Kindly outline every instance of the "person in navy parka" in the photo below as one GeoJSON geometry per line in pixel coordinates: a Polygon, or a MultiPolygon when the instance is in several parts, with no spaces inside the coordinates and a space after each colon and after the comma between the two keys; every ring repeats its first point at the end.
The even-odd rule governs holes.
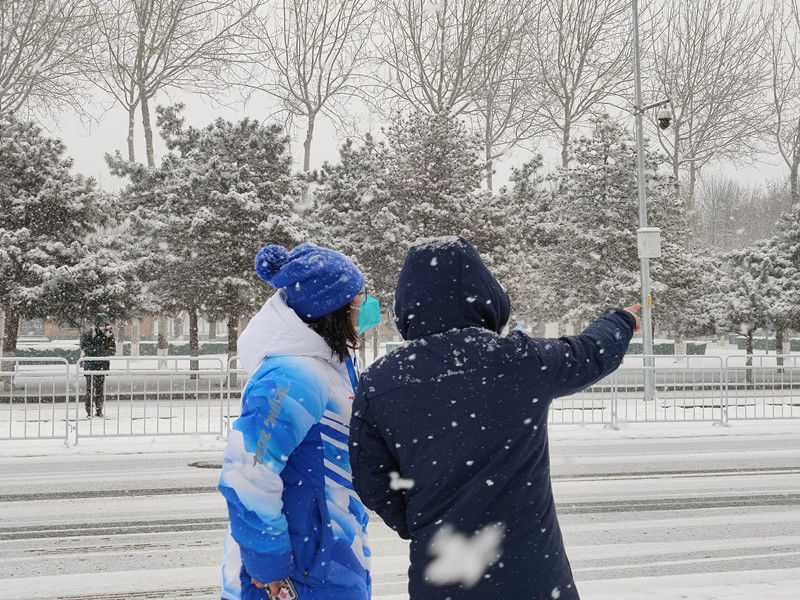
{"type": "Polygon", "coordinates": [[[366,506],[376,511],[401,537],[411,540],[409,579],[410,600],[552,600],[575,600],[579,598],[562,541],[551,489],[547,429],[548,408],[554,398],[577,392],[611,373],[619,366],[638,323],[634,308],[609,310],[578,336],[537,340],[516,329],[505,337],[500,335],[510,315],[509,297],[483,263],[474,247],[463,238],[449,237],[418,243],[410,249],[397,284],[394,312],[398,329],[408,343],[372,365],[360,378],[351,420],[350,457],[355,489],[366,506]],[[480,545],[498,531],[498,548],[490,549],[477,573],[468,570],[476,556],[460,553],[458,539],[449,545],[442,532],[463,535],[462,542],[480,545]],[[466,566],[468,571],[463,577],[456,572],[466,566]]]}

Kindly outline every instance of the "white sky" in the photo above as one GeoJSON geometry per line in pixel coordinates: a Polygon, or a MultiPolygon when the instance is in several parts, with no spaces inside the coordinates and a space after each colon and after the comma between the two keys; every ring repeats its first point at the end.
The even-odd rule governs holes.
{"type": "MultiPolygon", "coordinates": [[[[126,156],[127,113],[117,105],[104,110],[97,108],[97,122],[89,125],[82,123],[72,113],[41,121],[50,134],[63,140],[75,162],[75,171],[96,178],[104,189],[114,191],[119,189],[122,181],[111,176],[105,163],[104,155],[119,150],[126,156]]],[[[192,93],[178,92],[159,96],[151,108],[155,138],[156,163],[165,152],[155,129],[155,105],[179,101],[186,104],[184,115],[189,124],[200,128],[219,116],[236,121],[246,116],[260,120],[265,120],[271,111],[268,104],[252,100],[246,104],[233,96],[228,107],[192,93]]],[[[749,159],[739,164],[723,163],[710,166],[705,174],[722,173],[746,185],[763,185],[771,181],[785,178],[788,171],[780,156],[764,154],[756,160],[749,159]]],[[[325,160],[333,162],[338,161],[338,149],[347,136],[344,132],[338,132],[326,119],[317,122],[312,150],[312,168],[318,168],[325,160]]],[[[512,167],[520,165],[530,157],[530,151],[517,150],[497,166],[496,189],[507,182],[512,167]]],[[[292,151],[295,169],[299,169],[302,163],[302,134],[301,130],[292,136],[292,151]]],[[[545,157],[545,167],[549,168],[558,164],[558,150],[548,142],[542,142],[541,150],[545,157]]],[[[145,156],[140,114],[137,113],[136,136],[136,159],[143,161],[145,156]]],[[[362,123],[362,134],[370,129],[379,137],[381,123],[376,116],[362,123]]],[[[653,124],[647,133],[655,138],[655,128],[653,124]]]]}

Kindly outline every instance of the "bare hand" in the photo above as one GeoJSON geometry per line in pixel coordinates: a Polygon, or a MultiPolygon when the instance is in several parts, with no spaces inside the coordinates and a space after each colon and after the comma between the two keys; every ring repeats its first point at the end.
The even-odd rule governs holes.
{"type": "Polygon", "coordinates": [[[256,587],[260,589],[268,589],[271,597],[276,597],[280,591],[280,587],[281,581],[279,580],[264,584],[255,580],[256,579],[251,578],[251,583],[256,587]]]}
{"type": "Polygon", "coordinates": [[[637,304],[627,307],[624,310],[630,313],[635,319],[635,324],[634,333],[640,332],[641,328],[641,319],[637,313],[641,308],[641,303],[637,303],[637,304]]]}

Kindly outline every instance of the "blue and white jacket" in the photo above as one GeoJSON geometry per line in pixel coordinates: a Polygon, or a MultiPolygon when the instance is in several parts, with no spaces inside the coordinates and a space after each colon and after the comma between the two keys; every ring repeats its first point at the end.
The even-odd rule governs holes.
{"type": "Polygon", "coordinates": [[[356,378],[352,361],[339,362],[325,341],[304,323],[286,303],[284,292],[277,292],[249,323],[237,342],[241,365],[251,375],[243,393],[241,415],[234,423],[226,449],[219,488],[227,502],[230,524],[224,555],[222,599],[263,600],[267,594],[252,585],[249,578],[265,583],[291,576],[302,600],[367,600],[370,595],[370,553],[366,539],[367,511],[354,492],[348,451],[349,423],[356,378]]]}

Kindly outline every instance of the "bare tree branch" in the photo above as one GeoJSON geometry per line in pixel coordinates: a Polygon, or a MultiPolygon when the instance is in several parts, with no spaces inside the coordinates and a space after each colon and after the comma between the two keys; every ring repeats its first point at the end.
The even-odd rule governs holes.
{"type": "Polygon", "coordinates": [[[90,0],[102,43],[93,55],[99,74],[93,81],[128,112],[128,156],[133,159],[133,121],[136,108],[141,108],[148,164],[154,165],[152,133],[149,102],[161,91],[176,88],[212,94],[224,88],[227,78],[223,76],[237,53],[244,23],[263,1],[259,0],[90,0]]]}
{"type": "Polygon", "coordinates": [[[632,75],[630,55],[629,15],[631,4],[628,0],[544,0],[536,21],[530,57],[537,67],[544,97],[543,116],[551,131],[557,135],[561,148],[562,167],[569,163],[568,147],[573,125],[601,107],[614,101],[630,82],[632,75]]]}
{"type": "Polygon", "coordinates": [[[89,66],[94,37],[89,7],[86,0],[1,0],[0,5],[0,113],[22,110],[53,110],[68,106],[80,110],[85,102],[84,90],[81,84],[89,66]]]}
{"type": "Polygon", "coordinates": [[[318,116],[324,115],[336,121],[340,116],[337,111],[348,100],[362,94],[363,70],[368,60],[365,48],[369,33],[375,19],[376,9],[373,0],[277,0],[277,11],[270,6],[255,12],[247,22],[238,80],[241,85],[253,91],[263,92],[278,100],[288,116],[305,119],[305,132],[303,170],[309,171],[314,128],[318,116]]]}
{"type": "Polygon", "coordinates": [[[800,202],[800,121],[800,2],[796,0],[776,1],[771,17],[768,55],[770,59],[772,119],[769,124],[769,131],[775,140],[778,151],[789,169],[789,179],[792,204],[800,202]]]}
{"type": "Polygon", "coordinates": [[[664,30],[649,58],[650,87],[655,96],[669,98],[673,117],[673,130],[659,137],[662,146],[669,157],[676,180],[684,167],[689,173],[687,195],[689,212],[693,211],[695,184],[702,168],[711,161],[721,158],[737,158],[755,151],[763,133],[768,114],[763,101],[763,93],[767,90],[765,48],[767,20],[751,2],[735,0],[721,4],[713,0],[666,0],[663,17],[652,24],[664,30]]]}

